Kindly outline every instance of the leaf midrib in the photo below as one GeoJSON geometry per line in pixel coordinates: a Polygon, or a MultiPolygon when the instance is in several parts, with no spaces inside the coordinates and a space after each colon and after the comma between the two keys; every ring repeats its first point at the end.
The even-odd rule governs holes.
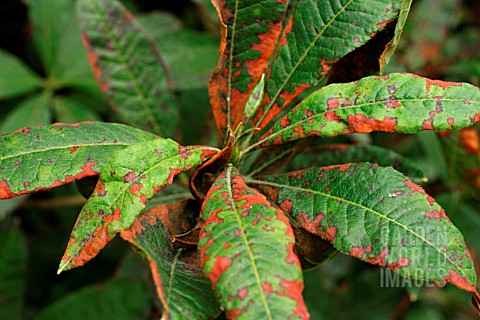
{"type": "Polygon", "coordinates": [[[463,269],[458,269],[454,262],[442,251],[436,247],[428,240],[406,226],[402,224],[380,212],[376,211],[361,204],[339,197],[332,195],[327,194],[320,191],[298,187],[286,185],[281,184],[268,181],[265,181],[247,178],[246,181],[250,183],[270,186],[278,188],[290,189],[296,191],[307,193],[312,193],[354,206],[377,215],[377,216],[397,225],[426,243],[442,256],[451,264],[467,279],[468,277],[463,271],[463,269]]]}
{"type": "MultiPolygon", "coordinates": [[[[304,52],[298,61],[287,76],[285,80],[277,91],[274,97],[268,106],[265,110],[265,115],[269,109],[273,106],[284,88],[289,81],[291,77],[296,71],[297,69],[307,56],[312,48],[313,48],[318,40],[328,28],[337,18],[354,0],[349,0],[349,2],[344,5],[324,26],[322,29],[313,40],[304,52]]],[[[295,19],[295,14],[293,14],[291,19],[295,19]]],[[[284,35],[281,35],[280,37],[280,38],[284,35]]]]}
{"type": "Polygon", "coordinates": [[[143,141],[136,141],[138,142],[126,143],[113,143],[115,142],[107,143],[100,143],[78,144],[74,144],[58,146],[50,148],[46,148],[38,149],[26,152],[22,152],[0,158],[0,163],[5,160],[15,157],[23,156],[38,153],[46,152],[50,151],[54,151],[76,147],[82,148],[93,147],[116,146],[123,146],[127,147],[133,144],[140,143],[143,141]]]}
{"type": "Polygon", "coordinates": [[[245,233],[245,229],[241,220],[240,217],[233,194],[232,187],[232,181],[231,177],[232,167],[229,167],[226,172],[228,196],[238,224],[241,231],[241,235],[250,261],[253,266],[253,271],[256,283],[259,289],[261,299],[266,311],[268,319],[273,319],[272,314],[263,290],[259,274],[258,273],[257,266],[255,260],[245,233]]]}
{"type": "Polygon", "coordinates": [[[169,281],[167,287],[167,297],[166,304],[168,308],[169,306],[169,304],[171,295],[171,291],[173,287],[173,281],[175,273],[175,268],[177,264],[179,258],[183,251],[182,248],[180,248],[175,255],[171,266],[169,275],[170,275],[169,281]]]}
{"type": "MultiPolygon", "coordinates": [[[[121,197],[126,195],[128,193],[124,191],[134,183],[138,181],[138,176],[130,182],[122,184],[121,190],[117,195],[108,205],[109,212],[105,215],[111,214],[111,208],[121,197]]],[[[83,248],[84,244],[80,243],[76,250],[73,250],[70,257],[63,266],[61,265],[58,272],[59,274],[83,248]]],[[[151,167],[142,173],[147,173],[154,169],[155,169],[166,161],[170,160],[176,157],[180,157],[180,154],[177,153],[167,158],[163,159],[156,164],[151,167]]],[[[196,148],[190,151],[194,152],[197,150],[219,150],[215,148],[202,147],[200,148],[196,148]]],[[[89,201],[82,209],[78,217],[80,217],[85,210],[92,202],[89,201]]],[[[112,181],[103,181],[107,184],[112,181]]],[[[90,198],[93,199],[98,199],[96,198],[90,198]]]]}
{"type": "MultiPolygon", "coordinates": [[[[227,96],[226,100],[227,104],[227,128],[229,128],[231,124],[231,95],[232,87],[233,65],[233,51],[235,43],[236,22],[238,11],[238,0],[235,0],[235,7],[233,17],[234,20],[232,26],[232,36],[230,42],[228,65],[228,69],[227,90],[227,96]]],[[[228,25],[227,27],[227,34],[228,32],[228,25]]]]}
{"type": "MultiPolygon", "coordinates": [[[[335,112],[338,110],[345,110],[364,107],[366,106],[383,105],[385,101],[381,100],[382,101],[375,101],[361,104],[357,104],[348,106],[341,106],[334,109],[322,111],[306,118],[291,124],[283,128],[260,140],[246,149],[241,153],[246,154],[251,150],[261,145],[271,139],[279,136],[283,132],[295,128],[308,121],[325,115],[326,113],[331,111],[335,112]]],[[[421,99],[397,99],[397,101],[401,103],[406,102],[426,102],[437,101],[440,99],[430,98],[423,98],[421,99]]],[[[442,101],[453,102],[463,102],[465,99],[457,98],[453,99],[443,98],[442,101]]],[[[480,101],[469,100],[470,103],[480,105],[480,101]]],[[[302,110],[299,105],[299,109],[296,113],[302,110]]],[[[407,109],[405,106],[399,107],[401,108],[407,109]]],[[[384,109],[389,108],[385,106],[384,109]]],[[[286,118],[289,114],[285,115],[286,118]]]]}
{"type": "Polygon", "coordinates": [[[106,14],[102,7],[97,3],[94,2],[95,7],[103,25],[108,34],[107,36],[112,42],[118,55],[119,60],[125,67],[127,73],[131,80],[132,87],[137,95],[141,100],[142,105],[147,114],[153,119],[152,123],[153,123],[155,127],[153,131],[159,132],[161,127],[151,108],[147,98],[143,92],[140,88],[140,84],[135,76],[133,71],[128,63],[126,58],[122,50],[120,50],[121,47],[117,38],[114,34],[110,26],[105,18],[106,14]]]}

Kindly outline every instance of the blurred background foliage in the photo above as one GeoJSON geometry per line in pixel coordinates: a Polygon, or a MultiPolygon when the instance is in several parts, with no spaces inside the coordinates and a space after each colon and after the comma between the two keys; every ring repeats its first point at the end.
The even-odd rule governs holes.
{"type": "MultiPolygon", "coordinates": [[[[85,200],[73,185],[0,202],[0,319],[156,319],[162,315],[146,266],[120,238],[112,241],[97,258],[80,269],[56,275],[56,270],[77,215],[85,200]]],[[[2,0],[0,7],[0,135],[28,125],[41,125],[57,122],[71,123],[86,120],[118,121],[96,84],[81,42],[72,0],[2,0]]],[[[345,255],[339,255],[317,269],[305,273],[305,297],[313,319],[471,319],[475,314],[469,303],[469,294],[452,287],[445,288],[408,286],[384,287],[385,272],[345,255]]],[[[174,90],[181,108],[182,122],[182,143],[189,144],[216,141],[208,100],[207,84],[218,58],[218,29],[215,12],[208,0],[174,1],[124,0],[124,4],[131,10],[156,41],[173,77],[174,90]]],[[[435,133],[425,132],[414,136],[376,133],[358,137],[328,139],[325,143],[359,142],[391,149],[413,160],[424,172],[429,181],[423,185],[445,209],[451,220],[463,232],[478,269],[480,265],[480,209],[480,129],[479,125],[464,130],[435,133]]],[[[480,0],[415,0],[397,51],[384,73],[401,71],[416,73],[426,77],[480,84],[480,0]]]]}

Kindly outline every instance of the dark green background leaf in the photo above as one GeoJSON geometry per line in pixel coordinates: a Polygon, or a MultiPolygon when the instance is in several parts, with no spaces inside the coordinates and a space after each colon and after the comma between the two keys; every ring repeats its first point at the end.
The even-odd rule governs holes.
{"type": "Polygon", "coordinates": [[[78,5],[78,15],[83,29],[82,36],[94,74],[100,86],[114,109],[126,123],[166,136],[174,136],[177,129],[177,113],[174,99],[169,87],[166,69],[159,52],[152,39],[117,0],[79,0],[78,5]]]}
{"type": "Polygon", "coordinates": [[[25,288],[25,273],[27,265],[27,256],[25,238],[18,228],[12,226],[6,230],[4,228],[0,229],[0,314],[0,318],[5,319],[20,319],[23,302],[23,295],[25,288]]]}
{"type": "Polygon", "coordinates": [[[16,96],[35,90],[41,86],[41,79],[27,66],[18,58],[11,54],[3,50],[0,50],[0,65],[2,66],[0,74],[0,99],[10,98],[16,96]]]}

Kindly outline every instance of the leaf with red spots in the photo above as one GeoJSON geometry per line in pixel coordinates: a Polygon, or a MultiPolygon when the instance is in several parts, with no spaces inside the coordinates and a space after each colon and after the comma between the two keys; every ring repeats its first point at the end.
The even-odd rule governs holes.
{"type": "Polygon", "coordinates": [[[153,39],[143,29],[127,10],[116,0],[79,0],[78,5],[78,14],[82,28],[82,38],[88,53],[90,63],[97,81],[112,107],[126,123],[166,136],[172,136],[176,133],[177,113],[165,66],[153,39]]]}
{"type": "Polygon", "coordinates": [[[208,157],[218,152],[215,148],[200,146],[182,147],[172,140],[159,138],[155,140],[136,144],[118,152],[114,156],[103,168],[94,191],[80,213],[72,232],[71,237],[59,268],[59,272],[83,265],[98,254],[98,253],[117,233],[130,227],[154,194],[171,184],[175,176],[200,164],[208,157]]]}
{"type": "Polygon", "coordinates": [[[366,163],[315,168],[292,172],[282,175],[275,175],[247,181],[262,191],[284,211],[289,213],[300,226],[330,242],[338,250],[372,264],[391,269],[406,277],[428,281],[449,282],[462,289],[475,293],[476,277],[473,262],[462,235],[446,216],[444,210],[420,187],[400,173],[391,168],[385,168],[366,163]]]}
{"type": "Polygon", "coordinates": [[[352,133],[368,133],[373,131],[413,133],[425,130],[443,130],[467,127],[472,125],[480,120],[480,89],[472,85],[465,83],[446,82],[424,78],[410,74],[392,74],[385,76],[373,76],[364,78],[358,81],[345,84],[333,84],[325,87],[311,94],[292,110],[276,122],[272,128],[260,140],[243,152],[245,153],[256,147],[273,144],[279,144],[311,136],[328,137],[352,133]]]}
{"type": "Polygon", "coordinates": [[[212,282],[215,293],[230,319],[241,317],[247,319],[308,318],[308,313],[302,298],[303,280],[299,261],[293,250],[295,241],[293,231],[287,218],[282,211],[271,205],[263,195],[247,186],[237,170],[229,166],[217,179],[208,193],[202,209],[203,222],[198,245],[201,252],[204,272],[212,282]]]}
{"type": "Polygon", "coordinates": [[[416,181],[421,181],[425,182],[427,179],[422,171],[415,162],[398,154],[393,151],[376,146],[359,144],[357,145],[340,144],[336,145],[332,145],[313,147],[307,149],[293,159],[288,167],[289,171],[298,170],[310,167],[315,167],[349,163],[370,162],[386,167],[391,166],[396,170],[401,172],[410,178],[416,181]]]}
{"type": "Polygon", "coordinates": [[[0,199],[6,199],[36,191],[50,189],[89,176],[98,175],[103,167],[110,159],[113,153],[125,148],[131,144],[156,139],[155,135],[138,129],[119,124],[114,124],[94,122],[83,122],[85,123],[67,124],[56,123],[50,126],[38,127],[27,127],[5,135],[0,136],[0,199]]]}
{"type": "Polygon", "coordinates": [[[378,31],[382,29],[397,16],[401,0],[376,0],[372,1],[352,0],[335,0],[323,1],[307,0],[298,2],[291,17],[285,22],[285,26],[281,36],[277,53],[267,80],[266,93],[263,109],[259,110],[257,118],[264,114],[264,118],[259,127],[262,127],[272,120],[284,107],[305,90],[318,84],[328,73],[333,64],[348,53],[369,41],[378,31]]]}
{"type": "Polygon", "coordinates": [[[224,0],[214,0],[213,3],[217,10],[220,21],[221,31],[220,58],[209,84],[209,93],[216,123],[222,138],[229,126],[234,130],[241,121],[244,114],[244,107],[252,91],[265,72],[269,61],[273,52],[282,27],[282,22],[287,6],[287,1],[269,0],[254,1],[224,0]]]}
{"type": "Polygon", "coordinates": [[[175,248],[172,239],[174,235],[185,233],[195,226],[199,211],[194,212],[188,208],[188,201],[178,203],[160,205],[145,212],[127,229],[120,233],[121,237],[133,245],[149,264],[158,296],[163,306],[163,319],[196,319],[215,318],[220,312],[218,305],[211,289],[211,283],[203,276],[200,260],[199,250],[191,251],[175,248]],[[186,222],[192,221],[193,225],[186,222]]]}

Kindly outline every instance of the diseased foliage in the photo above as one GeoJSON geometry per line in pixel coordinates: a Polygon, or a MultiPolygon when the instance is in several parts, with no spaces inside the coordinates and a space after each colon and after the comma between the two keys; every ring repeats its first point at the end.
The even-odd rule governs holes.
{"type": "MultiPolygon", "coordinates": [[[[428,179],[416,163],[395,152],[369,144],[330,144],[330,138],[375,132],[412,133],[458,129],[462,155],[479,159],[478,130],[469,127],[480,121],[480,89],[468,83],[439,81],[407,73],[380,75],[398,43],[412,1],[403,0],[254,1],[248,0],[212,0],[220,22],[220,58],[207,87],[220,146],[184,145],[181,135],[177,90],[190,87],[172,79],[154,39],[118,0],[77,0],[76,7],[83,41],[95,79],[122,125],[94,121],[26,127],[0,137],[0,200],[54,188],[87,177],[99,177],[78,217],[57,273],[83,265],[92,259],[119,233],[148,263],[164,319],[216,318],[223,310],[228,319],[306,319],[310,317],[303,295],[304,283],[302,271],[318,266],[339,252],[416,280],[451,284],[472,294],[474,307],[480,311],[474,262],[461,233],[448,218],[444,209],[419,184],[428,179]],[[358,64],[370,55],[378,58],[370,67],[358,64]],[[353,62],[359,70],[348,70],[353,62]]],[[[15,96],[38,86],[38,80],[22,68],[18,75],[28,80],[23,90],[7,87],[2,95],[15,96]]],[[[141,20],[144,26],[154,25],[152,17],[141,20]]],[[[53,64],[43,45],[42,58],[53,64]]],[[[478,171],[470,183],[478,189],[478,171]]]]}

